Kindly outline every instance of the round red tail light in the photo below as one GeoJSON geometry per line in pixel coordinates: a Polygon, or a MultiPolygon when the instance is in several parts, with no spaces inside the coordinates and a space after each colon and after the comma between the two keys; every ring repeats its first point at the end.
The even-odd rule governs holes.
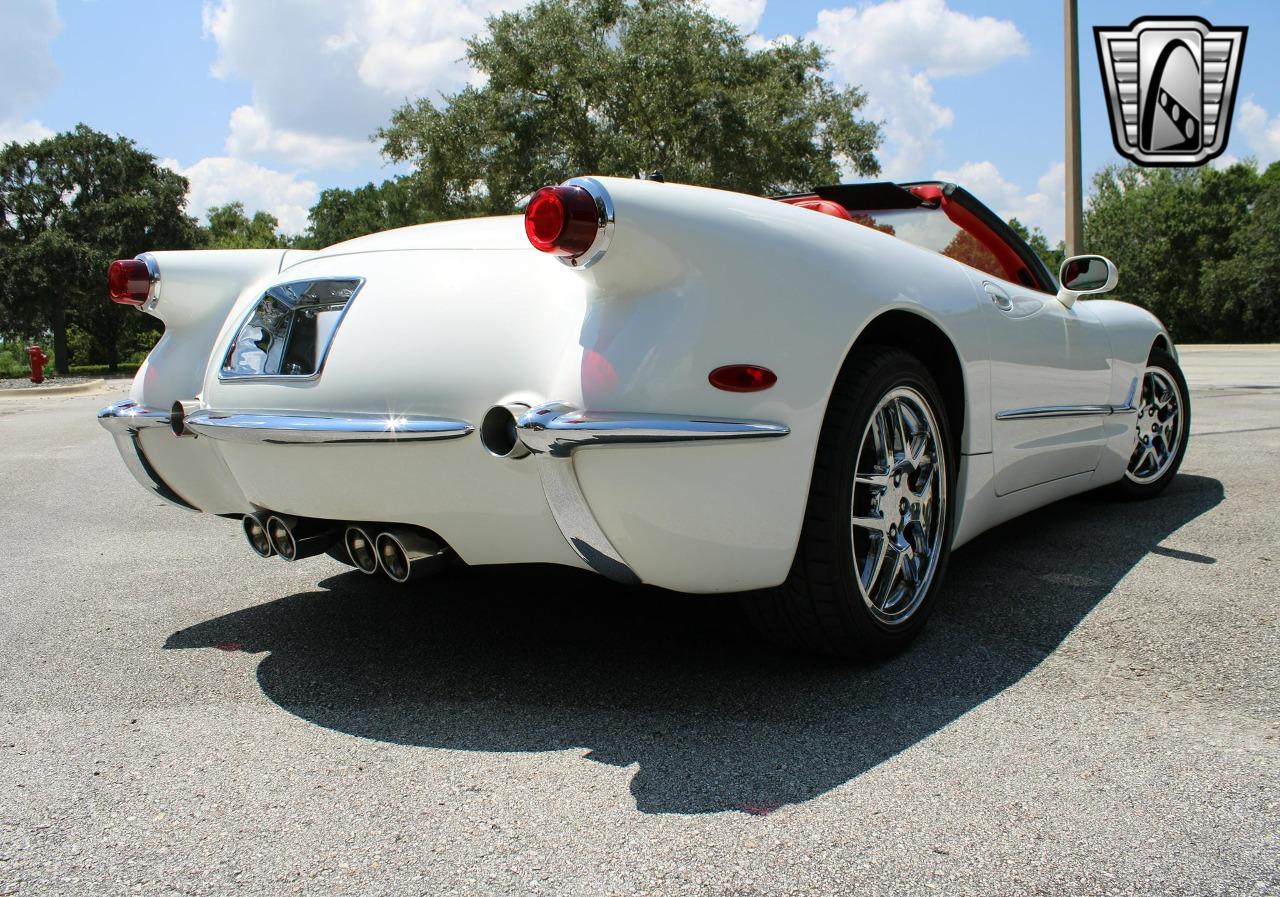
{"type": "Polygon", "coordinates": [[[755,365],[730,365],[717,368],[709,374],[708,380],[715,388],[733,392],[752,392],[768,389],[777,382],[777,376],[769,369],[755,365]]]}
{"type": "Polygon", "coordinates": [[[526,233],[532,245],[538,250],[569,259],[575,259],[587,252],[593,245],[603,225],[602,215],[594,197],[585,188],[575,185],[546,186],[535,192],[526,207],[524,220],[526,233]]]}
{"type": "Polygon", "coordinates": [[[116,303],[141,306],[145,303],[149,295],[152,283],[151,273],[146,263],[138,258],[112,261],[108,273],[108,286],[110,298],[116,303]]]}

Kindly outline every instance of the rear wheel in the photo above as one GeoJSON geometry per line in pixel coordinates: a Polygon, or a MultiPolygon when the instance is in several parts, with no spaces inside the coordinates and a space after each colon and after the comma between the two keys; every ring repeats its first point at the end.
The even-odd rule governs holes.
{"type": "Polygon", "coordinates": [[[859,349],[857,359],[847,364],[832,395],[820,438],[801,541],[787,581],[776,589],[750,597],[752,615],[762,630],[807,650],[853,658],[880,658],[901,649],[919,632],[932,609],[942,580],[950,548],[954,470],[949,420],[938,389],[926,368],[913,356],[896,348],[859,349]]]}
{"type": "Polygon", "coordinates": [[[1177,474],[1186,450],[1190,426],[1190,409],[1186,381],[1176,360],[1166,351],[1154,349],[1143,375],[1136,421],[1136,442],[1123,479],[1111,487],[1112,494],[1123,499],[1146,499],[1160,494],[1177,474]]]}

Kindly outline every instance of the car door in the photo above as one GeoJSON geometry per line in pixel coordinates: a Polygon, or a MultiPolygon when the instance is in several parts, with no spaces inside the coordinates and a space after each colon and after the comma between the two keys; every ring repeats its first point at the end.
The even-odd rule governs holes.
{"type": "Polygon", "coordinates": [[[1111,384],[1111,351],[1106,329],[1083,301],[1066,308],[1056,297],[969,268],[987,323],[991,347],[990,390],[994,418],[991,422],[996,494],[1003,495],[1067,476],[1093,471],[1100,457],[1111,384]]]}

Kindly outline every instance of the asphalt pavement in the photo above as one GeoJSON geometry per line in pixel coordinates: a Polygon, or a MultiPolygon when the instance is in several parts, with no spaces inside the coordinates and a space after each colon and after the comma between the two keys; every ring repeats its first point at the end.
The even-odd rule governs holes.
{"type": "Polygon", "coordinates": [[[0,402],[0,897],[68,894],[581,895],[1153,895],[1280,894],[1280,526],[1280,347],[1186,349],[1194,431],[1182,474],[1159,501],[1121,505],[1090,495],[1058,503],[986,534],[953,556],[943,604],[911,651],[885,663],[860,667],[777,655],[746,631],[731,601],[616,587],[585,573],[548,567],[461,569],[408,594],[321,557],[290,565],[253,556],[233,522],[173,509],[136,486],[92,415],[119,393],[0,402]]]}

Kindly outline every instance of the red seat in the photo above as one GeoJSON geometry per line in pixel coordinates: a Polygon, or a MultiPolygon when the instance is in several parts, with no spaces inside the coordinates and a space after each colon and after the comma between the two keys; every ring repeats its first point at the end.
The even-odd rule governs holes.
{"type": "Polygon", "coordinates": [[[783,202],[850,221],[854,220],[849,212],[841,205],[833,201],[815,198],[801,197],[780,200],[783,202]]]}

